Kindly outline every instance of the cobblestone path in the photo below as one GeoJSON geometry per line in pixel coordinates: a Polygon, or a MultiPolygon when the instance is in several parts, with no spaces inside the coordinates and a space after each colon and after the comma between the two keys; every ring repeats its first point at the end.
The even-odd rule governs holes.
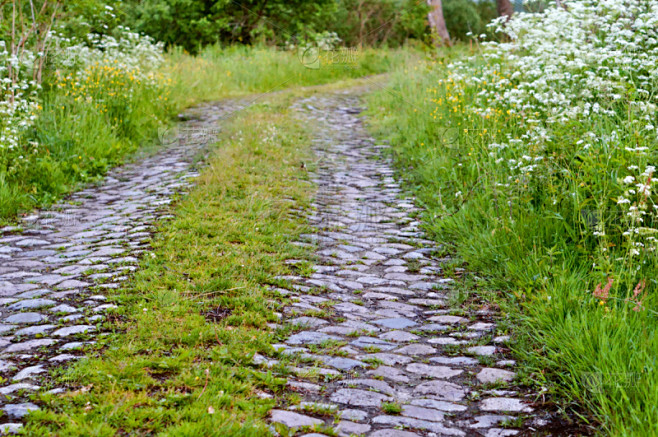
{"type": "Polygon", "coordinates": [[[240,108],[240,103],[223,102],[219,104],[199,106],[191,114],[192,118],[164,138],[171,144],[156,154],[112,171],[100,185],[81,190],[59,204],[24,218],[18,226],[1,228],[0,247],[0,371],[6,381],[0,384],[1,407],[5,414],[0,419],[0,431],[11,432],[21,428],[20,420],[26,413],[39,407],[27,400],[27,395],[36,390],[65,391],[60,387],[54,387],[48,376],[49,369],[83,356],[85,347],[93,347],[95,336],[102,334],[106,311],[116,306],[107,300],[103,292],[120,286],[137,267],[139,257],[149,250],[149,241],[155,221],[167,213],[165,206],[172,201],[173,196],[189,187],[196,174],[193,165],[194,159],[213,138],[220,118],[240,108]]]}
{"type": "MultiPolygon", "coordinates": [[[[423,238],[416,215],[419,211],[412,199],[404,196],[394,177],[390,162],[381,156],[384,147],[369,137],[357,115],[360,111],[358,99],[348,94],[309,98],[295,105],[301,115],[320,124],[315,146],[320,162],[315,181],[319,186],[314,213],[309,217],[317,231],[299,244],[314,244],[320,261],[309,278],[285,277],[293,284],[290,290],[279,289],[280,293],[292,298],[293,303],[285,309],[281,323],[294,325],[293,333],[274,347],[286,356],[293,356],[288,388],[303,397],[301,404],[271,411],[271,422],[295,429],[308,437],[319,437],[318,426],[332,427],[340,436],[407,437],[426,435],[499,437],[517,435],[521,430],[513,428],[514,419],[534,411],[526,397],[504,384],[515,379],[514,363],[502,354],[508,336],[499,335],[491,313],[484,311],[454,316],[446,305],[453,280],[442,277],[442,260],[431,257],[436,244],[423,238]]],[[[256,360],[263,366],[273,366],[277,359],[257,356],[256,360]]]]}

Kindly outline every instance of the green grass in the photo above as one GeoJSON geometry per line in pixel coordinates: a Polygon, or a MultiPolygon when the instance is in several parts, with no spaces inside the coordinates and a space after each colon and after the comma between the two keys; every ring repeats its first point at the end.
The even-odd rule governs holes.
{"type": "Polygon", "coordinates": [[[80,87],[69,83],[60,87],[56,86],[54,77],[47,79],[42,97],[42,107],[31,133],[31,139],[39,143],[35,149],[0,153],[0,220],[10,220],[19,212],[50,204],[80,184],[95,181],[145,143],[151,142],[159,125],[168,119],[170,107],[162,98],[167,92],[163,81],[159,87],[134,80],[122,90],[117,90],[109,78],[100,76],[98,85],[87,90],[85,94],[90,100],[79,98],[80,87]],[[116,92],[114,97],[107,96],[108,92],[116,92]],[[67,91],[74,95],[66,95],[67,91]]]}
{"type": "Polygon", "coordinates": [[[400,172],[426,209],[422,220],[433,238],[451,248],[468,268],[487,278],[488,298],[501,304],[504,317],[513,321],[519,343],[513,346],[524,368],[538,387],[546,387],[563,408],[573,409],[608,434],[619,436],[658,435],[658,373],[656,367],[658,340],[655,294],[650,291],[644,301],[645,311],[633,311],[634,304],[624,301],[639,279],[647,278],[648,287],[655,287],[656,263],[632,264],[623,254],[623,250],[611,245],[609,263],[603,263],[581,217],[581,209],[596,186],[603,192],[615,181],[616,169],[624,163],[614,159],[597,163],[576,156],[571,140],[574,131],[589,130],[605,135],[618,126],[594,117],[563,127],[562,141],[552,145],[559,169],[512,193],[495,183],[505,181],[502,166],[490,157],[488,143],[523,134],[523,127],[519,120],[500,114],[490,118],[468,116],[464,109],[474,98],[477,89],[467,87],[465,93],[438,84],[452,73],[445,66],[446,60],[458,54],[445,53],[444,58],[407,66],[392,74],[389,92],[378,92],[370,100],[373,132],[392,141],[392,153],[400,172]],[[604,281],[607,274],[616,277],[611,299],[603,304],[592,295],[596,284],[604,281]],[[446,134],[446,129],[457,129],[457,141],[446,134]]]}
{"type": "Polygon", "coordinates": [[[44,409],[30,416],[25,431],[26,435],[174,435],[179,436],[224,435],[269,436],[264,419],[286,381],[271,371],[252,365],[253,353],[272,354],[273,332],[266,323],[278,321],[274,313],[278,308],[266,284],[275,283],[274,276],[293,273],[296,267],[284,264],[285,259],[307,259],[306,250],[291,243],[306,229],[303,220],[291,210],[295,207],[305,207],[313,190],[301,161],[308,161],[310,142],[305,129],[287,113],[290,97],[278,96],[242,112],[227,126],[220,146],[216,148],[195,189],[174,207],[175,218],[159,226],[152,256],[146,256],[131,285],[110,297],[120,303],[116,325],[108,325],[114,332],[104,343],[104,351],[63,370],[59,378],[75,390],[62,396],[40,395],[44,409]],[[203,313],[219,308],[220,320],[208,321],[203,313]],[[271,133],[266,127],[277,125],[276,140],[267,140],[271,133]],[[272,399],[262,397],[265,392],[276,397],[272,399]]]}
{"type": "Polygon", "coordinates": [[[402,411],[402,406],[398,403],[383,402],[381,406],[381,409],[383,413],[391,415],[399,415],[402,411]]]}
{"type": "Polygon", "coordinates": [[[235,46],[226,48],[213,46],[205,48],[198,56],[191,56],[178,50],[171,52],[164,69],[173,79],[172,100],[176,107],[185,107],[198,102],[248,94],[276,92],[288,88],[326,84],[340,80],[384,73],[417,57],[416,52],[410,49],[364,49],[356,51],[349,55],[343,55],[340,51],[332,52],[323,52],[317,62],[313,62],[314,58],[307,59],[294,51],[287,51],[264,47],[235,46]]]}

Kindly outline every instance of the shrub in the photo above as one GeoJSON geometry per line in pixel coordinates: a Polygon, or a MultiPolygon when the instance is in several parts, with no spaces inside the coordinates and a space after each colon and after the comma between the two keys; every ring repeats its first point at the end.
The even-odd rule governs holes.
{"type": "Polygon", "coordinates": [[[485,31],[485,26],[488,22],[483,22],[475,3],[470,0],[443,0],[443,9],[447,27],[451,38],[463,40],[467,38],[467,34],[480,35],[485,31]]]}
{"type": "Polygon", "coordinates": [[[163,60],[161,46],[120,26],[116,30],[117,37],[96,35],[89,35],[86,42],[55,35],[51,36],[53,48],[44,69],[43,85],[33,78],[37,56],[30,50],[25,50],[20,65],[0,46],[0,81],[6,85],[0,104],[0,203],[0,217],[8,218],[23,209],[49,202],[68,190],[76,183],[98,177],[153,134],[156,129],[165,119],[168,113],[166,79],[156,72],[163,60]],[[14,86],[11,80],[1,80],[7,75],[10,62],[19,79],[14,86]],[[16,71],[16,65],[23,67],[16,71]]]}
{"type": "Polygon", "coordinates": [[[284,1],[253,0],[240,2],[225,0],[206,2],[191,0],[153,0],[137,1],[133,0],[126,3],[123,9],[127,16],[127,24],[138,31],[150,35],[169,46],[180,46],[192,53],[196,53],[204,46],[219,43],[253,43],[259,41],[278,43],[284,43],[297,35],[303,36],[323,29],[326,17],[331,11],[332,0],[315,0],[310,2],[302,0],[284,1]]]}
{"type": "Polygon", "coordinates": [[[652,184],[656,154],[656,105],[653,97],[658,89],[658,20],[655,14],[658,1],[640,2],[632,0],[603,3],[584,0],[568,2],[568,9],[550,8],[541,14],[519,14],[503,27],[497,27],[511,37],[510,43],[487,43],[485,66],[459,61],[451,66],[451,75],[440,84],[470,99],[462,107],[465,127],[499,126],[500,134],[492,129],[478,145],[483,153],[478,159],[490,162],[495,171],[492,181],[504,198],[522,197],[532,206],[565,217],[586,257],[596,252],[595,263],[605,276],[623,271],[625,279],[634,284],[649,273],[645,270],[653,264],[657,241],[653,230],[657,218],[652,184]],[[629,263],[638,269],[626,270],[629,263]],[[559,199],[560,192],[569,195],[559,199]]]}
{"type": "Polygon", "coordinates": [[[256,0],[238,3],[229,1],[201,2],[190,0],[154,0],[136,1],[126,2],[123,9],[127,15],[127,22],[130,27],[150,35],[169,46],[181,46],[191,53],[197,54],[205,45],[240,43],[244,44],[263,43],[284,45],[294,40],[307,40],[322,32],[335,32],[348,45],[377,45],[384,44],[399,46],[409,38],[423,39],[427,32],[426,16],[428,9],[424,2],[413,0],[350,0],[278,1],[256,0]]]}
{"type": "Polygon", "coordinates": [[[330,30],[335,31],[348,46],[366,45],[371,46],[382,44],[397,46],[404,43],[407,38],[424,39],[428,31],[427,24],[427,14],[429,9],[425,2],[414,0],[339,0],[335,15],[330,21],[330,30]]]}

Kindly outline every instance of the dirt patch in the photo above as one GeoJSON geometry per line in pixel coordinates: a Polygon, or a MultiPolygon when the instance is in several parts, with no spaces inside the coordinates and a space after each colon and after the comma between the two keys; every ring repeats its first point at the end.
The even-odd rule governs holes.
{"type": "Polygon", "coordinates": [[[232,309],[224,307],[219,306],[210,310],[203,313],[203,314],[207,321],[217,323],[224,319],[232,314],[232,309]]]}

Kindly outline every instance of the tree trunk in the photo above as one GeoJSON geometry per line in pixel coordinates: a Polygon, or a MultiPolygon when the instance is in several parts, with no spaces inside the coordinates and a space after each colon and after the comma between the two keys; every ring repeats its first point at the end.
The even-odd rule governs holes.
{"type": "Polygon", "coordinates": [[[514,10],[510,0],[496,0],[497,6],[497,11],[499,16],[505,16],[507,21],[513,14],[514,10]]]}
{"type": "Polygon", "coordinates": [[[442,0],[427,0],[431,9],[428,15],[429,22],[433,32],[435,43],[438,46],[445,45],[450,46],[451,44],[450,37],[446,26],[442,8],[442,0]]]}

